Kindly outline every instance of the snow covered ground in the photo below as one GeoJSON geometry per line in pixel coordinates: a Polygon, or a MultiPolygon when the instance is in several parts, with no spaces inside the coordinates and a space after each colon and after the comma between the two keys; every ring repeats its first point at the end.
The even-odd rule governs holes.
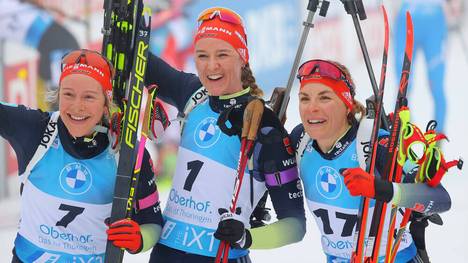
{"type": "MultiPolygon", "coordinates": [[[[453,170],[446,175],[444,183],[452,198],[452,206],[451,210],[443,214],[444,226],[430,225],[426,235],[428,251],[433,262],[468,262],[468,190],[468,166],[463,171],[453,170]]],[[[446,81],[446,91],[448,98],[447,134],[451,141],[445,144],[445,157],[450,160],[459,156],[468,157],[468,143],[464,140],[468,133],[468,62],[465,58],[460,41],[456,35],[452,35],[449,42],[446,81]]],[[[257,251],[252,251],[251,256],[255,262],[324,262],[324,258],[321,248],[318,229],[308,212],[308,219],[307,234],[304,240],[300,243],[273,250],[257,251]]],[[[410,103],[413,118],[420,127],[425,127],[426,122],[432,117],[433,104],[425,76],[426,72],[423,63],[421,53],[414,65],[415,82],[410,97],[410,103]]],[[[19,211],[19,203],[16,198],[0,202],[0,245],[0,262],[10,262],[13,243],[19,211]]],[[[287,128],[290,129],[299,122],[295,92],[293,91],[292,100],[289,106],[287,128]]],[[[389,91],[395,87],[395,78],[393,72],[389,68],[387,86],[386,107],[388,112],[393,105],[393,94],[389,91]]],[[[356,64],[363,70],[357,70],[355,65],[350,65],[353,70],[354,77],[358,83],[368,83],[367,75],[363,64],[356,64]]],[[[147,262],[150,253],[144,253],[139,255],[126,255],[124,262],[147,262]]],[[[373,68],[379,73],[376,61],[373,68]]],[[[393,63],[391,55],[389,63],[393,63]]]]}

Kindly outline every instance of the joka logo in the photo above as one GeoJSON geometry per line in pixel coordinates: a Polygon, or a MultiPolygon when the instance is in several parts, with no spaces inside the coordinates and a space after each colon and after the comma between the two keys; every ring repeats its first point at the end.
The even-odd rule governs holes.
{"type": "Polygon", "coordinates": [[[194,140],[197,146],[201,148],[208,148],[215,144],[218,140],[220,136],[220,132],[221,133],[219,128],[216,124],[217,120],[215,118],[209,117],[207,118],[206,118],[200,122],[195,130],[194,136],[194,140]]]}
{"type": "Polygon", "coordinates": [[[335,199],[339,197],[341,193],[343,188],[343,184],[341,178],[341,177],[337,171],[331,167],[323,166],[318,171],[316,175],[316,184],[317,190],[321,195],[327,199],[335,199]]]}
{"type": "Polygon", "coordinates": [[[79,163],[70,163],[65,166],[62,170],[59,177],[60,183],[61,188],[66,192],[73,195],[80,195],[86,193],[90,188],[92,184],[92,177],[91,173],[87,167],[79,163]]]}

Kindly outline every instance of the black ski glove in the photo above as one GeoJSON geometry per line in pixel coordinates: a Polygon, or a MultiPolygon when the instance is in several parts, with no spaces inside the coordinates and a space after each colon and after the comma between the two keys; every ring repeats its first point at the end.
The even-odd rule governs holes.
{"type": "Polygon", "coordinates": [[[240,208],[237,208],[235,213],[230,213],[227,209],[221,208],[217,210],[220,215],[220,221],[217,229],[213,236],[219,240],[228,242],[232,248],[242,249],[246,249],[250,247],[252,243],[251,233],[245,228],[240,216],[241,210],[240,208]]]}

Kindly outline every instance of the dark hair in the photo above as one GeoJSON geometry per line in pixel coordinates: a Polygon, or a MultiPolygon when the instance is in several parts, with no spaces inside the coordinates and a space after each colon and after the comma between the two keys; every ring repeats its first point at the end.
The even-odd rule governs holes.
{"type": "Polygon", "coordinates": [[[257,97],[263,97],[263,92],[262,90],[256,83],[255,77],[254,77],[248,62],[242,69],[241,78],[243,89],[249,88],[250,86],[250,94],[257,97]]]}

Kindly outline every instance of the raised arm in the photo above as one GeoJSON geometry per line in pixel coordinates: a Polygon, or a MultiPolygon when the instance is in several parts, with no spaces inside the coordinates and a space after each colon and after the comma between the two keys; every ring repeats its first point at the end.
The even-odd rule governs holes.
{"type": "Polygon", "coordinates": [[[14,105],[0,102],[0,136],[7,140],[14,150],[17,156],[19,174],[23,173],[26,167],[40,142],[49,118],[49,114],[42,111],[28,108],[22,105],[14,105]]]}
{"type": "Polygon", "coordinates": [[[193,93],[202,86],[202,85],[199,79],[195,74],[183,72],[176,69],[154,54],[150,53],[145,84],[148,85],[155,84],[159,87],[158,92],[158,97],[167,102],[177,107],[178,111],[183,111],[184,108],[188,100],[193,93]]]}

